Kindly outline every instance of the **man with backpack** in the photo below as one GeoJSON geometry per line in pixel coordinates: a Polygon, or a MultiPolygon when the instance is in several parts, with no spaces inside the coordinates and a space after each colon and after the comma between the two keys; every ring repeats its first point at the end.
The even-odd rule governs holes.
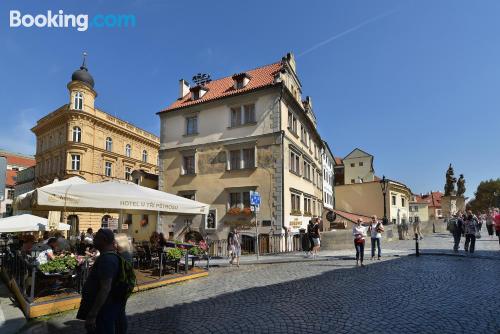
{"type": "Polygon", "coordinates": [[[78,319],[85,320],[85,326],[88,333],[126,333],[127,328],[126,321],[125,308],[126,302],[132,291],[135,285],[135,277],[132,266],[117,253],[115,249],[115,238],[113,232],[108,229],[100,229],[95,235],[93,242],[95,247],[100,251],[100,255],[95,262],[83,287],[81,304],[77,316],[78,319]]]}

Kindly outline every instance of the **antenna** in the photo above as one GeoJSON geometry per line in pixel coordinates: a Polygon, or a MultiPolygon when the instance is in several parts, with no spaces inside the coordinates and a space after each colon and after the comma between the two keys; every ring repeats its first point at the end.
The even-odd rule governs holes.
{"type": "Polygon", "coordinates": [[[211,78],[209,74],[203,73],[199,73],[192,77],[192,81],[197,85],[201,85],[202,86],[211,81],[211,78]]]}

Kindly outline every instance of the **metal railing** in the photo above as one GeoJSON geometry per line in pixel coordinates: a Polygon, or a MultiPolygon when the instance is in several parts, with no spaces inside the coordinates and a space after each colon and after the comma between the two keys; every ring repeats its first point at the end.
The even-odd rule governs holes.
{"type": "MultiPolygon", "coordinates": [[[[294,252],[302,251],[302,241],[300,235],[277,235],[279,236],[262,234],[259,237],[259,254],[274,254],[294,252]]],[[[228,243],[227,240],[213,240],[209,242],[208,256],[213,257],[229,257],[228,243]]],[[[241,242],[241,248],[242,254],[255,254],[256,242],[256,237],[243,236],[241,242]]]]}

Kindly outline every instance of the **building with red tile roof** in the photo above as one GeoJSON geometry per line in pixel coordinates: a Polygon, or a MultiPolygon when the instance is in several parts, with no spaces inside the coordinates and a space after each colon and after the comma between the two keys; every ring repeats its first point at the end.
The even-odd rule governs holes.
{"type": "Polygon", "coordinates": [[[34,157],[18,153],[11,152],[3,150],[0,150],[0,156],[6,157],[7,165],[5,187],[4,200],[1,201],[0,214],[3,217],[12,215],[13,211],[12,202],[14,198],[17,173],[22,170],[33,167],[35,165],[35,161],[34,157]]]}

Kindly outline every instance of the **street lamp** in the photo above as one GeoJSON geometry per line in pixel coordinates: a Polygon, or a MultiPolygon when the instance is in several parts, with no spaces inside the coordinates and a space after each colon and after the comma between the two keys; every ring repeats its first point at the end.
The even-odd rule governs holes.
{"type": "Polygon", "coordinates": [[[386,201],[386,197],[388,185],[388,182],[384,175],[380,183],[383,195],[384,208],[384,212],[383,225],[387,225],[388,223],[387,214],[386,201]]]}

